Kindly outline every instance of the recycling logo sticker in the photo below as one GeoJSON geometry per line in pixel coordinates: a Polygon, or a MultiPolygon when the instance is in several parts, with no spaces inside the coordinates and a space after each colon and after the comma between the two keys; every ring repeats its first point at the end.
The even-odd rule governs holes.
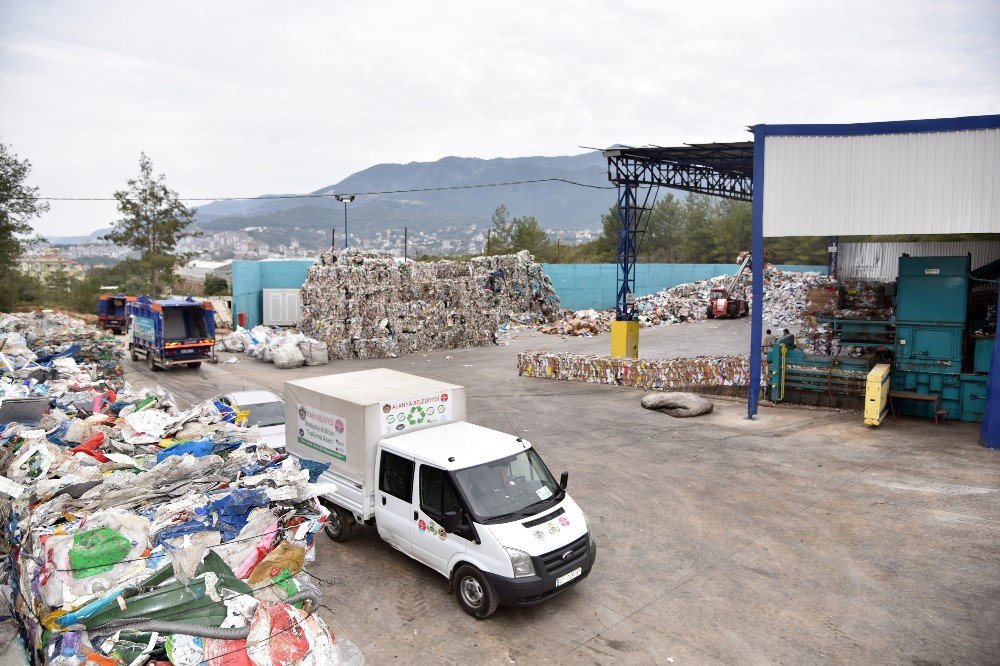
{"type": "Polygon", "coordinates": [[[426,415],[423,408],[420,406],[412,406],[409,411],[406,418],[408,424],[412,426],[418,425],[424,422],[426,415]]]}

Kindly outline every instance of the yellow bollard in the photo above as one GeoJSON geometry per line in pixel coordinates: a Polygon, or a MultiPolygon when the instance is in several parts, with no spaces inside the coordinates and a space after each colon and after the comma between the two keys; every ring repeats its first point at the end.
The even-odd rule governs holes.
{"type": "Polygon", "coordinates": [[[611,332],[611,357],[619,357],[638,358],[638,346],[640,322],[636,321],[613,321],[611,332]]]}

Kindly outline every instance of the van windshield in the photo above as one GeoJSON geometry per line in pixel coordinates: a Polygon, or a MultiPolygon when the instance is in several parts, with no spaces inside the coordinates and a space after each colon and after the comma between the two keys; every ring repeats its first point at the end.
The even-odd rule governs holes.
{"type": "Polygon", "coordinates": [[[453,472],[454,477],[460,486],[474,514],[485,520],[530,516],[561,500],[562,491],[541,459],[532,448],[509,457],[453,472]]]}
{"type": "Polygon", "coordinates": [[[262,403],[252,404],[240,407],[249,411],[247,426],[252,426],[265,427],[285,424],[285,410],[283,402],[271,402],[269,403],[262,403]]]}

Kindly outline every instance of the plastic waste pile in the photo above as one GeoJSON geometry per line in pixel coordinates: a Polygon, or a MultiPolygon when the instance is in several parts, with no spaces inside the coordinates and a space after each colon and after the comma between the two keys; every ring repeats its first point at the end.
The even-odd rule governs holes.
{"type": "Polygon", "coordinates": [[[241,425],[244,414],[222,403],[204,401],[182,412],[168,393],[158,388],[135,391],[119,377],[102,375],[98,366],[63,358],[46,381],[26,380],[5,369],[0,377],[0,515],[4,527],[0,543],[8,557],[0,590],[21,628],[21,636],[33,662],[65,665],[153,663],[231,665],[363,663],[363,657],[349,641],[335,640],[317,612],[321,597],[304,568],[315,556],[315,539],[330,514],[317,497],[330,489],[315,482],[325,465],[291,457],[260,442],[259,430],[241,425]],[[3,416],[11,401],[19,411],[17,419],[3,416]]]}
{"type": "MultiPolygon", "coordinates": [[[[679,323],[707,318],[711,289],[725,287],[732,277],[723,275],[695,282],[685,283],[636,299],[637,318],[643,327],[679,323]]],[[[806,315],[807,296],[810,289],[821,286],[836,285],[836,281],[817,272],[797,272],[783,271],[769,264],[765,270],[765,293],[763,319],[766,327],[782,329],[801,325],[806,315]]],[[[615,318],[614,310],[593,311],[589,310],[567,314],[550,326],[539,326],[542,333],[584,336],[595,335],[608,330],[615,318]]],[[[752,297],[748,288],[746,296],[752,308],[752,297]]]]}
{"type": "Polygon", "coordinates": [[[8,372],[12,370],[22,370],[26,376],[33,370],[50,368],[53,360],[62,357],[71,358],[80,363],[95,364],[103,375],[121,375],[123,371],[124,353],[115,337],[79,319],[62,313],[45,310],[40,312],[18,313],[0,313],[0,350],[6,357],[6,363],[0,362],[8,372]]]}
{"type": "Polygon", "coordinates": [[[400,262],[388,252],[351,249],[337,252],[331,250],[322,254],[318,263],[310,268],[302,292],[302,332],[326,343],[332,358],[386,358],[419,351],[495,345],[506,338],[510,325],[532,325],[553,321],[559,312],[558,298],[547,275],[526,250],[514,255],[476,257],[469,261],[400,262]]]}
{"type": "Polygon", "coordinates": [[[327,344],[317,339],[308,337],[299,332],[274,329],[264,326],[257,326],[249,330],[239,327],[217,343],[217,350],[242,353],[265,362],[273,363],[277,368],[284,369],[327,364],[330,360],[327,344]]]}
{"type": "Polygon", "coordinates": [[[550,325],[542,325],[538,327],[539,331],[547,334],[570,335],[584,337],[589,337],[608,331],[614,318],[613,313],[591,309],[575,311],[550,325]]]}
{"type": "Polygon", "coordinates": [[[517,369],[520,376],[636,387],[651,390],[689,391],[731,395],[745,395],[750,379],[749,356],[739,355],[716,357],[676,358],[656,360],[568,353],[553,353],[538,351],[527,351],[517,354],[517,369]]]}

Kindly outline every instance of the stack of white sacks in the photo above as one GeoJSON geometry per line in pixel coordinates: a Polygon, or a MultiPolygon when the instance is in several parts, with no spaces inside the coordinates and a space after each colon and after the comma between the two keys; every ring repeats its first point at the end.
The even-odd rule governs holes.
{"type": "Polygon", "coordinates": [[[322,365],[329,362],[329,355],[326,343],[306,336],[300,332],[275,329],[264,326],[257,326],[249,330],[239,327],[235,331],[218,342],[221,351],[241,352],[282,369],[296,368],[304,365],[311,366],[322,365]]]}

